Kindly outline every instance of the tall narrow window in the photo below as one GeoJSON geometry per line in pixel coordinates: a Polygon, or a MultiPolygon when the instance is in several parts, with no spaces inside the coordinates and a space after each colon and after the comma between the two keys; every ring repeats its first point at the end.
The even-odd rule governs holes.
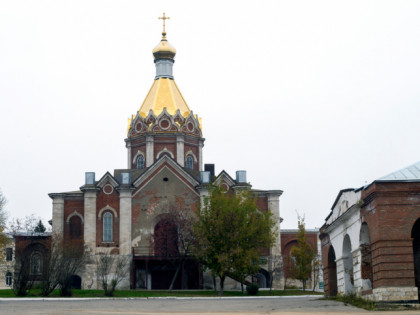
{"type": "Polygon", "coordinates": [[[137,169],[143,169],[144,167],[144,159],[143,155],[140,155],[137,159],[137,169]]]}
{"type": "Polygon", "coordinates": [[[6,284],[7,286],[11,286],[12,284],[12,276],[11,272],[7,272],[6,275],[6,284]]]}
{"type": "Polygon", "coordinates": [[[82,235],[82,223],[81,218],[75,215],[76,216],[71,217],[71,218],[69,221],[70,239],[80,239],[82,235]]]}
{"type": "Polygon", "coordinates": [[[192,170],[193,168],[193,160],[192,156],[188,155],[186,159],[186,166],[187,168],[192,170]]]}
{"type": "Polygon", "coordinates": [[[38,253],[34,253],[31,258],[31,274],[39,274],[41,273],[42,259],[41,255],[38,253]]]}
{"type": "Polygon", "coordinates": [[[6,260],[8,261],[12,261],[13,257],[13,248],[6,248],[6,260]]]}
{"type": "Polygon", "coordinates": [[[112,242],[113,238],[112,237],[112,215],[110,212],[106,212],[103,217],[103,241],[106,242],[112,242]]]}

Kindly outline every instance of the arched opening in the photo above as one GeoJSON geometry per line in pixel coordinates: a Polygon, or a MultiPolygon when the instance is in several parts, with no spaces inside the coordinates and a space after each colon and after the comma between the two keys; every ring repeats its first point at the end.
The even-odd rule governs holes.
{"type": "Polygon", "coordinates": [[[30,273],[33,275],[38,275],[42,273],[42,257],[40,253],[36,252],[31,255],[30,273]]]}
{"type": "Polygon", "coordinates": [[[416,287],[420,289],[420,219],[417,219],[417,220],[414,225],[411,232],[411,236],[413,240],[413,247],[414,269],[415,283],[416,287]]]}
{"type": "Polygon", "coordinates": [[[82,221],[80,217],[76,215],[75,215],[71,217],[69,221],[70,239],[80,239],[82,235],[82,221]]]}
{"type": "Polygon", "coordinates": [[[72,275],[70,281],[71,287],[74,289],[81,289],[81,277],[77,275],[72,275]]]}
{"type": "Polygon", "coordinates": [[[361,262],[361,268],[362,286],[362,290],[368,290],[372,289],[373,279],[372,259],[370,235],[369,228],[366,222],[364,222],[361,227],[360,234],[360,240],[361,262]]]}
{"type": "Polygon", "coordinates": [[[141,155],[137,158],[137,169],[143,169],[144,167],[144,157],[145,156],[141,155]]]}
{"type": "Polygon", "coordinates": [[[156,256],[178,256],[178,235],[176,226],[172,220],[166,218],[161,220],[155,225],[153,238],[154,242],[154,252],[156,256]]]}
{"type": "Polygon", "coordinates": [[[354,281],[353,260],[351,244],[350,238],[347,234],[344,238],[343,245],[343,252],[344,274],[344,286],[345,294],[349,294],[354,293],[354,281]]]}
{"type": "Polygon", "coordinates": [[[186,159],[186,166],[187,168],[192,170],[193,168],[193,157],[190,155],[188,155],[186,159]]]}
{"type": "Polygon", "coordinates": [[[336,257],[335,252],[333,246],[330,246],[328,253],[328,264],[327,268],[328,278],[327,288],[326,292],[328,296],[336,296],[337,294],[337,276],[336,261],[336,257]]]}
{"type": "Polygon", "coordinates": [[[6,280],[6,286],[12,286],[12,273],[8,271],[8,273],[7,271],[5,278],[6,276],[5,282],[6,280]]]}
{"type": "Polygon", "coordinates": [[[254,275],[254,280],[255,278],[257,285],[258,283],[259,288],[265,288],[269,287],[269,282],[270,278],[269,274],[266,270],[262,269],[260,269],[260,272],[254,275]]]}

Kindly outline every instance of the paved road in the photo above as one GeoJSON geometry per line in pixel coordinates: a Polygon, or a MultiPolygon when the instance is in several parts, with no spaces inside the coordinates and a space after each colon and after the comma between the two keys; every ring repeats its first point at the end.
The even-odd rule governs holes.
{"type": "MultiPolygon", "coordinates": [[[[90,314],[94,315],[111,314],[143,315],[160,314],[227,314],[231,315],[244,314],[268,314],[279,315],[290,314],[294,315],[303,314],[370,314],[368,312],[349,306],[339,302],[322,300],[313,297],[290,297],[268,298],[187,298],[172,298],[164,299],[160,298],[150,299],[99,299],[89,300],[83,299],[49,300],[28,300],[16,299],[12,300],[0,299],[0,314],[40,314],[53,315],[57,314],[70,315],[85,315],[90,314]]],[[[420,312],[375,312],[375,315],[384,314],[388,315],[401,314],[420,314],[420,312]]]]}

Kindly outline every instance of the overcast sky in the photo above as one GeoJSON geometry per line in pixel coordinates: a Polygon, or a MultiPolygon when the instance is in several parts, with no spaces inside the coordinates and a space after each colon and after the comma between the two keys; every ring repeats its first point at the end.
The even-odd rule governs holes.
{"type": "Polygon", "coordinates": [[[35,213],[47,221],[52,215],[52,203],[47,193],[77,190],[84,182],[84,171],[95,171],[97,180],[107,171],[126,167],[126,150],[124,140],[127,130],[127,119],[138,110],[153,82],[155,72],[152,50],[161,40],[162,23],[156,18],[164,12],[171,18],[167,23],[168,40],[177,50],[174,72],[175,79],[190,108],[203,119],[204,163],[215,163],[217,173],[224,169],[233,176],[236,170],[247,170],[248,180],[256,189],[279,189],[284,191],[281,200],[282,228],[297,228],[296,212],[306,216],[307,228],[321,227],[340,189],[361,186],[391,172],[420,160],[420,1],[164,1],[0,1],[0,187],[8,200],[7,210],[13,218],[35,213]]]}

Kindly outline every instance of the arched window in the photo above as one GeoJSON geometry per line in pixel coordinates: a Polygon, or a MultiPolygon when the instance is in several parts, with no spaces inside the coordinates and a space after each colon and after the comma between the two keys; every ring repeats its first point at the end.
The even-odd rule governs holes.
{"type": "Polygon", "coordinates": [[[103,241],[106,242],[112,242],[113,240],[112,234],[113,234],[112,222],[113,220],[112,215],[110,212],[106,212],[103,217],[103,241]]]}
{"type": "Polygon", "coordinates": [[[37,253],[32,254],[31,259],[31,274],[41,274],[42,266],[42,258],[41,254],[36,252],[37,253]]]}
{"type": "Polygon", "coordinates": [[[82,235],[82,222],[80,217],[75,215],[69,220],[70,239],[80,239],[82,235]]]}
{"type": "Polygon", "coordinates": [[[7,272],[6,275],[6,284],[7,286],[11,286],[12,284],[12,276],[11,272],[7,272]]]}
{"type": "Polygon", "coordinates": [[[186,166],[187,168],[192,170],[193,168],[193,157],[189,155],[188,155],[186,159],[186,166]]]}
{"type": "Polygon", "coordinates": [[[137,169],[143,169],[144,167],[144,157],[145,156],[141,155],[137,158],[137,169]]]}

